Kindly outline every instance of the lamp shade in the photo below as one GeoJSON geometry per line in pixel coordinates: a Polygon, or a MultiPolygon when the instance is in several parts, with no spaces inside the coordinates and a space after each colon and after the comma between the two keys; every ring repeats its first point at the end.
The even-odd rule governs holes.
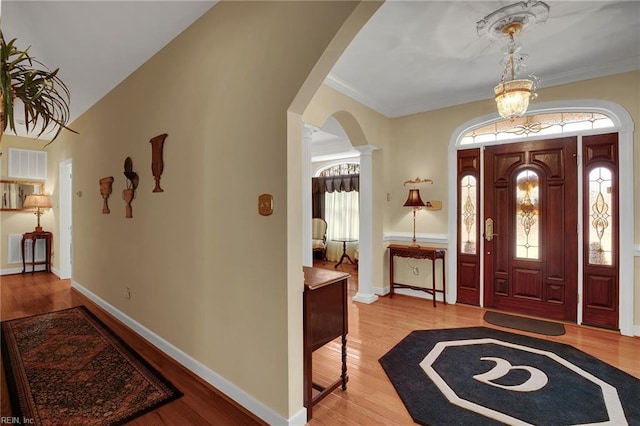
{"type": "Polygon", "coordinates": [[[507,81],[499,84],[494,88],[495,98],[499,115],[506,119],[511,119],[517,117],[522,116],[527,110],[532,93],[533,81],[525,79],[507,81]]]}
{"type": "Polygon", "coordinates": [[[43,209],[52,207],[51,201],[49,196],[45,194],[31,194],[27,195],[23,205],[24,208],[36,208],[43,209]]]}
{"type": "Polygon", "coordinates": [[[425,206],[425,204],[421,198],[420,193],[418,189],[411,189],[410,188],[408,197],[404,205],[406,207],[421,207],[425,206]]]}

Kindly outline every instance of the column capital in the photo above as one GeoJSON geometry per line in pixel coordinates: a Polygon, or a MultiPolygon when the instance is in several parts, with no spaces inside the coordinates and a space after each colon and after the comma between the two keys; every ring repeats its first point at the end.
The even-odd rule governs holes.
{"type": "Polygon", "coordinates": [[[373,151],[377,150],[379,149],[375,146],[371,145],[364,145],[360,146],[356,146],[353,148],[357,150],[360,152],[361,156],[369,156],[371,155],[373,151]]]}

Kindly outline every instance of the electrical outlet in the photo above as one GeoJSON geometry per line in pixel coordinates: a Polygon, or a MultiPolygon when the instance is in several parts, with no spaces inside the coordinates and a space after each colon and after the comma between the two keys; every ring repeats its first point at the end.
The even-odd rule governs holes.
{"type": "Polygon", "coordinates": [[[130,288],[127,287],[125,291],[124,296],[127,299],[131,299],[131,293],[130,288]]]}

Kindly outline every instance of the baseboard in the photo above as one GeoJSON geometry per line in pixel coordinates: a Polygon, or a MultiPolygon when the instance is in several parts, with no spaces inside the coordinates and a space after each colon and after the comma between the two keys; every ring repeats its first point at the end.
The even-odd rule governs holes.
{"type": "Polygon", "coordinates": [[[636,336],[640,336],[640,325],[635,325],[633,328],[633,335],[636,336]]]}
{"type": "MultiPolygon", "coordinates": [[[[22,273],[22,267],[19,267],[15,268],[9,268],[0,270],[0,275],[7,275],[18,274],[22,273]]],[[[46,267],[45,265],[36,265],[35,271],[37,272],[44,271],[46,267]]],[[[29,274],[31,270],[31,269],[28,265],[27,270],[29,274]]]]}
{"type": "Polygon", "coordinates": [[[72,280],[72,287],[130,328],[161,351],[237,403],[270,425],[303,426],[306,422],[306,409],[303,409],[291,418],[286,419],[264,404],[253,397],[195,359],[139,323],[81,285],[72,280]]]}

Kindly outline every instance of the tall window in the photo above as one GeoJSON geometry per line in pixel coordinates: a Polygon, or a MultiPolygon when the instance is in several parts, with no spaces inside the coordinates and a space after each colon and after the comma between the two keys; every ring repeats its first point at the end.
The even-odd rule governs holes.
{"type": "Polygon", "coordinates": [[[359,237],[359,163],[341,163],[321,170],[317,173],[317,177],[313,178],[312,188],[314,196],[314,213],[320,213],[327,223],[327,260],[336,261],[341,257],[343,248],[342,242],[336,241],[343,239],[355,240],[347,245],[347,252],[353,259],[359,237]]]}

